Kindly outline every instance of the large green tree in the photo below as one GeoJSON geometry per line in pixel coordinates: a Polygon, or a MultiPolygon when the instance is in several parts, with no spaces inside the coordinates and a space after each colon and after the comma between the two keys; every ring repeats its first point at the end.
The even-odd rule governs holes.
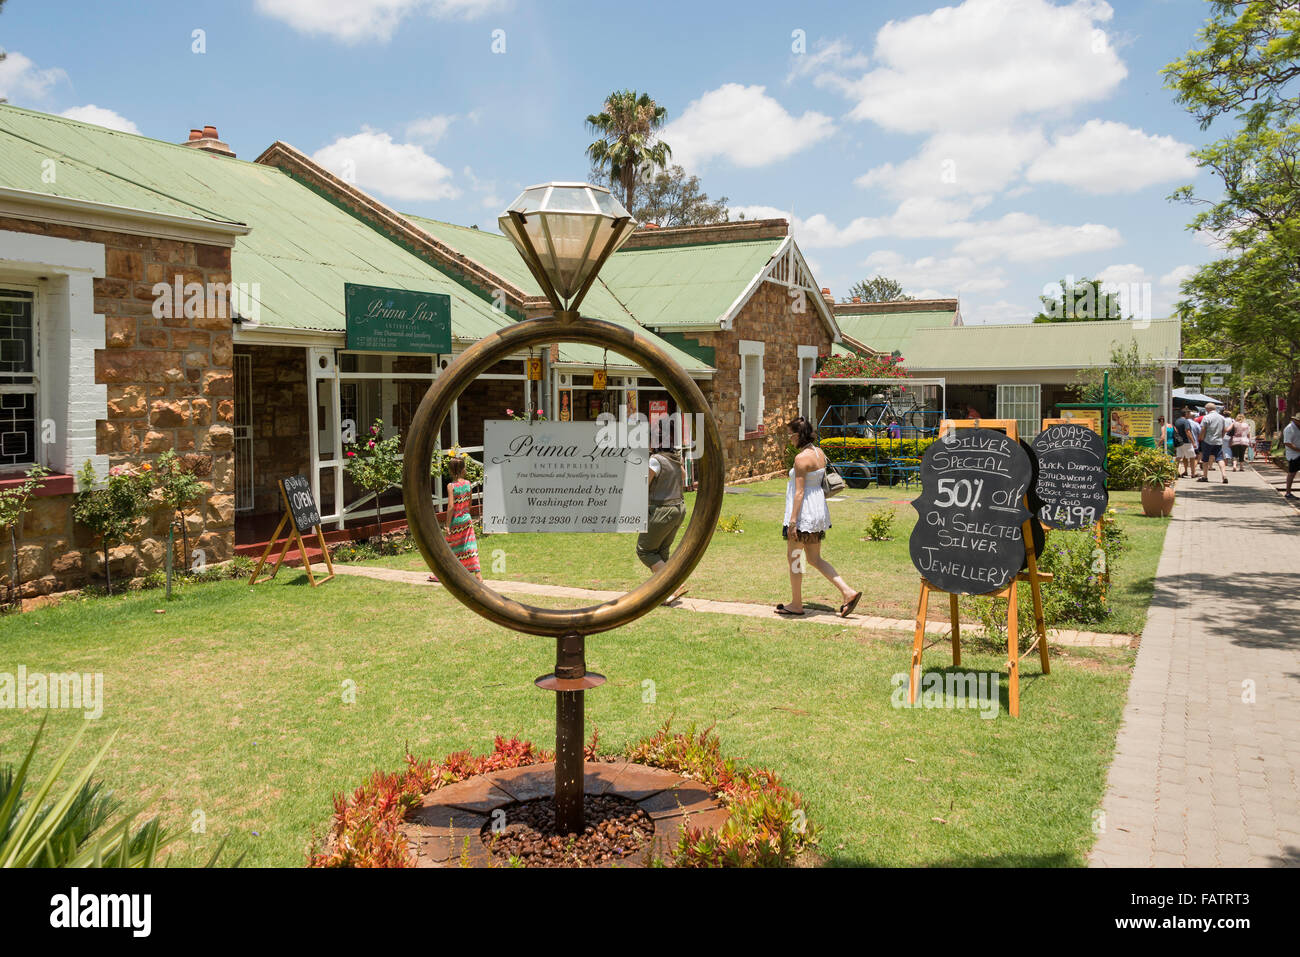
{"type": "Polygon", "coordinates": [[[629,90],[612,92],[606,99],[601,112],[589,115],[586,120],[589,131],[599,137],[587,147],[587,154],[594,168],[609,179],[625,206],[630,212],[635,206],[638,185],[652,181],[656,171],[664,169],[671,155],[671,147],[657,137],[666,119],[666,108],[658,104],[647,94],[629,90]]]}
{"type": "Polygon", "coordinates": [[[850,289],[843,302],[851,302],[855,299],[865,302],[879,302],[910,301],[915,297],[905,294],[903,285],[898,281],[882,275],[877,275],[868,279],[858,281],[850,289]]]}
{"type": "Polygon", "coordinates": [[[1224,135],[1192,154],[1201,168],[1216,177],[1222,190],[1210,197],[1197,196],[1190,185],[1175,191],[1172,198],[1199,208],[1188,227],[1217,237],[1224,257],[1201,268],[1182,287],[1184,298],[1178,307],[1187,340],[1232,362],[1239,386],[1286,396],[1291,410],[1300,407],[1300,370],[1294,321],[1300,272],[1300,77],[1300,0],[1213,1],[1210,19],[1198,36],[1198,46],[1165,69],[1166,80],[1178,101],[1207,129],[1217,122],[1233,124],[1224,135]]]}
{"type": "Polygon", "coordinates": [[[1077,281],[1064,279],[1058,280],[1059,292],[1053,296],[1043,295],[1039,296],[1042,308],[1032,321],[1039,323],[1122,319],[1122,303],[1117,293],[1103,289],[1103,281],[1084,278],[1077,281]]]}
{"type": "Polygon", "coordinates": [[[728,198],[724,196],[712,201],[701,188],[699,176],[687,175],[681,166],[674,165],[659,172],[636,193],[634,205],[626,207],[638,221],[654,223],[662,227],[697,225],[709,225],[728,221],[728,198]]]}
{"type": "Polygon", "coordinates": [[[1190,112],[1206,130],[1220,116],[1233,115],[1255,120],[1269,118],[1279,111],[1295,113],[1300,101],[1300,2],[1288,0],[1211,0],[1212,14],[1197,37],[1201,45],[1165,68],[1168,86],[1175,92],[1176,101],[1190,112]]]}

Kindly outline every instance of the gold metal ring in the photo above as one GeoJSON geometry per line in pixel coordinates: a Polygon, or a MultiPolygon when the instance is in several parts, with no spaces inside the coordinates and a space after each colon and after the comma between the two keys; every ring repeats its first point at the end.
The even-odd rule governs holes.
{"type": "Polygon", "coordinates": [[[659,347],[631,329],[601,320],[581,318],[571,312],[555,316],[522,321],[483,338],[455,359],[434,382],[422,400],[413,419],[404,454],[403,492],[408,523],[425,561],[444,587],[471,610],[494,622],[525,633],[558,637],[570,633],[589,635],[617,628],[637,619],[661,604],[693,571],[706,550],[721,511],[724,479],[723,454],[717,426],[697,385],[677,363],[659,347]],[[683,540],[662,570],[625,595],[602,604],[574,609],[552,609],[527,605],[501,595],[463,568],[446,542],[434,508],[431,463],[443,424],[456,400],[477,377],[498,362],[536,345],[573,341],[604,347],[634,360],[669,390],[681,412],[702,412],[704,450],[697,470],[698,490],[694,509],[683,540]]]}

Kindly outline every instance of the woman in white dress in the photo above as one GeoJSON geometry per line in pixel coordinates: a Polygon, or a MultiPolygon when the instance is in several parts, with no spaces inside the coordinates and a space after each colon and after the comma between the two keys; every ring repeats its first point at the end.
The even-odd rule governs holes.
{"type": "Polygon", "coordinates": [[[831,525],[829,507],[822,488],[822,482],[827,464],[825,453],[817,446],[812,424],[801,415],[788,424],[792,442],[798,450],[789,474],[782,534],[786,540],[792,598],[789,604],[778,604],[775,611],[780,615],[794,617],[805,615],[802,597],[802,580],[806,566],[814,567],[841,592],[842,603],[839,607],[839,615],[846,618],[856,607],[863,593],[854,591],[821,555],[821,543],[831,525]]]}

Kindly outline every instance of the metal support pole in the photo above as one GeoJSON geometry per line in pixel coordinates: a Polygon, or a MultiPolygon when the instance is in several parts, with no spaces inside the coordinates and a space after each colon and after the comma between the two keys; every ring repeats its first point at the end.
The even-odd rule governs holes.
{"type": "Polygon", "coordinates": [[[557,831],[561,834],[580,834],[584,827],[584,769],[583,765],[584,691],[563,691],[557,693],[556,713],[557,717],[556,742],[555,799],[557,831]]]}
{"type": "MultiPolygon", "coordinates": [[[[562,834],[581,833],[584,826],[584,763],[583,759],[584,701],[585,690],[557,690],[556,723],[555,801],[557,831],[562,834]]],[[[578,682],[586,676],[584,636],[576,633],[557,637],[555,677],[564,682],[578,682]]]]}

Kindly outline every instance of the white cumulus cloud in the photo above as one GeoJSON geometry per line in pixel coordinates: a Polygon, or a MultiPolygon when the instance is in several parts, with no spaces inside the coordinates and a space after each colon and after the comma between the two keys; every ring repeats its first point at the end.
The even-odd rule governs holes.
{"type": "Polygon", "coordinates": [[[953,129],[972,130],[1006,126],[1018,117],[1062,111],[1109,96],[1128,73],[1101,25],[1112,18],[1112,8],[1099,0],[1081,0],[1062,6],[1039,0],[967,0],[959,5],[888,23],[877,34],[873,57],[875,68],[856,77],[831,70],[817,78],[820,84],[837,88],[854,101],[851,118],[872,121],[886,128],[910,133],[953,129]]]}
{"type": "Polygon", "coordinates": [[[256,7],[263,14],[283,22],[299,32],[325,35],[349,44],[371,39],[385,41],[390,40],[398,25],[408,17],[422,13],[443,19],[471,19],[506,6],[509,0],[257,0],[256,7]]]}
{"type": "Polygon", "coordinates": [[[1003,190],[1016,180],[1026,165],[1046,147],[1046,141],[1041,131],[1035,128],[1027,130],[1004,129],[974,132],[942,132],[930,137],[913,157],[899,164],[885,163],[870,170],[853,181],[860,187],[881,189],[893,195],[914,195],[924,193],[950,195],[995,193],[1003,190]]]}
{"type": "Polygon", "coordinates": [[[936,197],[911,197],[902,201],[892,214],[876,217],[857,217],[841,227],[821,212],[804,217],[791,216],[790,212],[767,206],[736,206],[728,208],[732,219],[737,219],[743,214],[746,219],[783,218],[791,221],[793,234],[802,249],[846,247],[866,240],[888,237],[915,239],[922,238],[956,238],[971,235],[975,227],[967,218],[989,201],[987,197],[968,198],[955,202],[936,197]]]}
{"type": "Polygon", "coordinates": [[[429,145],[436,145],[446,133],[452,122],[457,118],[453,115],[443,115],[439,114],[417,119],[407,124],[406,134],[409,139],[418,140],[429,145]]]}
{"type": "Polygon", "coordinates": [[[71,119],[133,134],[139,134],[140,130],[135,123],[110,109],[101,107],[94,104],[89,104],[82,106],[74,107],[63,111],[60,115],[71,119]]]}
{"type": "Polygon", "coordinates": [[[395,142],[389,133],[363,128],[361,133],[337,139],[313,154],[313,159],[342,178],[365,190],[405,201],[437,200],[457,197],[461,191],[451,183],[452,171],[429,155],[417,144],[395,142]]]}
{"type": "Polygon", "coordinates": [[[672,147],[672,162],[696,172],[715,159],[722,158],[737,166],[750,168],[769,165],[810,147],[831,134],[834,128],[831,118],[811,110],[797,117],[786,111],[777,100],[767,95],[764,86],[727,83],[691,102],[680,116],[665,126],[661,137],[672,147]]]}
{"type": "Polygon", "coordinates": [[[1076,131],[1057,136],[1050,147],[1034,160],[1025,177],[1031,182],[1059,183],[1094,194],[1132,192],[1157,183],[1192,178],[1198,169],[1189,154],[1192,147],[1169,136],[1149,134],[1119,122],[1091,119],[1076,131]]]}
{"type": "Polygon", "coordinates": [[[19,102],[42,99],[55,84],[67,80],[67,72],[58,68],[40,68],[28,57],[20,52],[9,52],[5,59],[0,62],[0,96],[12,102],[19,102]]]}
{"type": "Polygon", "coordinates": [[[981,263],[968,256],[941,257],[927,256],[911,260],[894,251],[882,250],[871,254],[862,264],[869,275],[884,275],[900,282],[909,295],[919,298],[950,298],[957,294],[989,292],[1005,288],[1008,283],[1002,267],[985,262],[981,263]]]}
{"type": "Polygon", "coordinates": [[[953,252],[984,261],[996,259],[1024,262],[1061,258],[1115,247],[1122,243],[1122,237],[1118,229],[1100,224],[1065,225],[1049,223],[1032,214],[1018,212],[1007,214],[995,220],[973,224],[970,235],[955,244],[953,252]]]}

